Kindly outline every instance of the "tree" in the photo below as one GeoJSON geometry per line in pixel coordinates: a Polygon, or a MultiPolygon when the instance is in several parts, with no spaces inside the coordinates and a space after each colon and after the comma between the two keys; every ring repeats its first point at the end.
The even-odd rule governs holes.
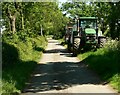
{"type": "Polygon", "coordinates": [[[119,8],[120,10],[120,2],[115,2],[117,3],[112,2],[110,3],[109,3],[111,7],[111,10],[108,21],[109,21],[110,29],[110,35],[113,39],[118,38],[119,40],[120,32],[119,30],[118,30],[120,26],[118,22],[119,22],[120,18],[120,15],[118,15],[120,12],[119,8]]]}
{"type": "Polygon", "coordinates": [[[18,7],[15,2],[13,3],[2,3],[3,5],[3,12],[4,16],[5,16],[9,19],[9,23],[10,29],[12,32],[14,34],[16,30],[16,18],[18,15],[19,14],[17,10],[18,8],[18,7]]]}

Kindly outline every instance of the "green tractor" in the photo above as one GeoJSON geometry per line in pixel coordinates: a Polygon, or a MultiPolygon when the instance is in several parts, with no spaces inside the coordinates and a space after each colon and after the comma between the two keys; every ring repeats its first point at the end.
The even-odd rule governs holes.
{"type": "Polygon", "coordinates": [[[67,39],[68,45],[68,49],[72,51],[74,55],[75,55],[81,51],[81,50],[90,49],[88,48],[93,48],[97,49],[95,48],[100,47],[101,41],[106,38],[103,36],[101,31],[98,31],[98,26],[97,22],[98,18],[96,17],[80,17],[79,19],[75,19],[71,24],[72,28],[72,31],[66,32],[68,39],[67,37],[68,41],[67,39]]]}

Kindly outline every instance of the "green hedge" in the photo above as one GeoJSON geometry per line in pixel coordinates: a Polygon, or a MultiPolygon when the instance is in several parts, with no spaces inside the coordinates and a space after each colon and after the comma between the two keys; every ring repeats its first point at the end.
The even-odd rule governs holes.
{"type": "Polygon", "coordinates": [[[3,68],[2,75],[2,83],[3,83],[2,87],[2,91],[3,95],[12,95],[14,93],[20,93],[23,89],[25,87],[25,83],[28,79],[36,66],[38,61],[39,61],[43,51],[44,51],[45,47],[47,44],[47,40],[42,36],[36,36],[30,37],[26,35],[27,36],[22,37],[20,34],[16,33],[17,34],[4,34],[2,40],[2,59],[3,62],[2,63],[3,68]]]}

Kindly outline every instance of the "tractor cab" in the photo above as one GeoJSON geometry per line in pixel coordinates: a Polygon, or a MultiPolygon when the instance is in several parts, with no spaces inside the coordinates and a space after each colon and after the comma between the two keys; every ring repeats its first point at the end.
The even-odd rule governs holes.
{"type": "Polygon", "coordinates": [[[80,34],[82,42],[85,44],[88,43],[93,44],[97,44],[98,35],[98,31],[97,20],[99,18],[93,17],[80,17],[78,23],[79,21],[79,29],[78,33],[80,34]]]}

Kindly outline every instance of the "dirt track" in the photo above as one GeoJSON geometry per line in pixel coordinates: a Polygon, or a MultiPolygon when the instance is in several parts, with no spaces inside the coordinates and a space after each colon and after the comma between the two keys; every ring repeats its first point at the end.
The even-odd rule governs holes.
{"type": "MultiPolygon", "coordinates": [[[[55,40],[49,39],[48,47],[43,55],[43,56],[34,73],[31,78],[31,80],[27,83],[28,85],[25,89],[23,94],[21,95],[40,95],[36,93],[115,93],[115,92],[112,88],[107,85],[102,85],[102,83],[99,79],[98,76],[88,69],[86,67],[83,62],[79,62],[81,61],[76,58],[78,57],[71,57],[71,54],[66,51],[64,47],[59,44],[57,40],[55,40]]],[[[113,94],[112,94],[110,95],[115,95],[113,94]]]]}

